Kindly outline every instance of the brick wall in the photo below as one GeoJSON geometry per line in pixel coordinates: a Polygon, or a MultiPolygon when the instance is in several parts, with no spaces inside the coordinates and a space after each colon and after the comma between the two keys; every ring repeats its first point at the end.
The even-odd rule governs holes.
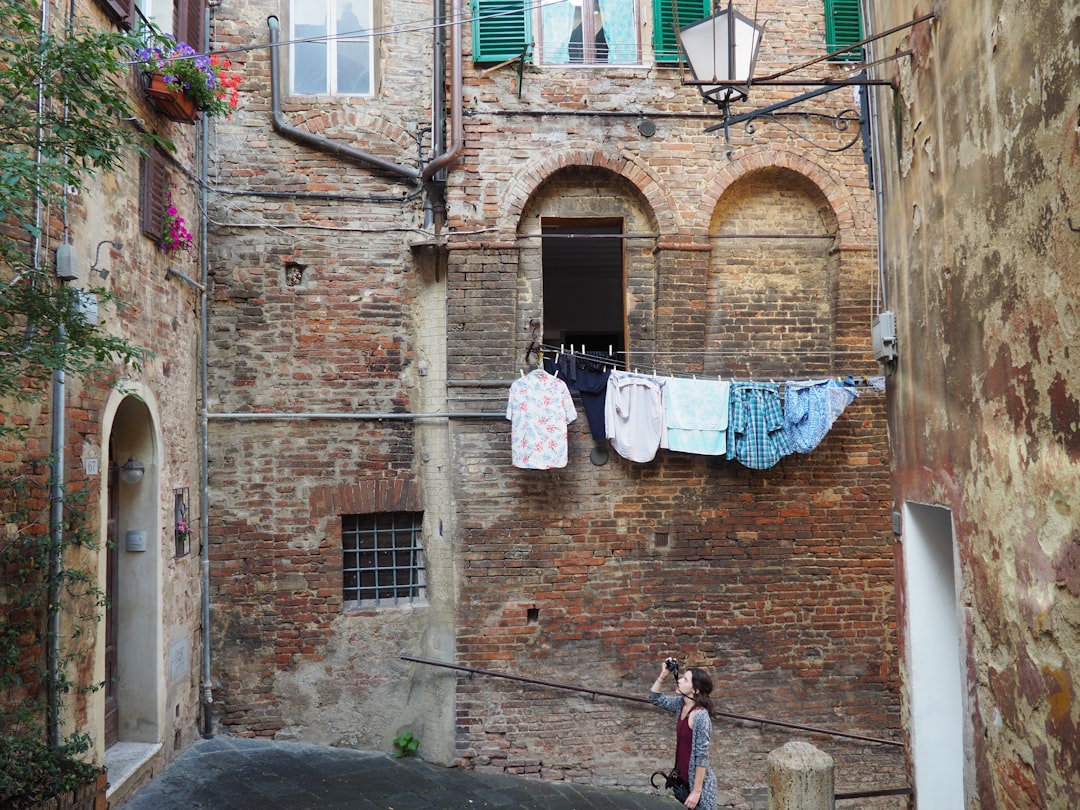
{"type": "MultiPolygon", "coordinates": [[[[728,461],[663,452],[652,464],[593,463],[584,413],[571,427],[567,469],[532,473],[511,467],[505,393],[543,326],[543,218],[608,218],[623,222],[627,338],[633,364],[661,373],[788,378],[876,373],[868,338],[875,260],[872,203],[859,149],[829,157],[777,132],[758,136],[705,134],[702,103],[671,69],[526,70],[467,68],[464,151],[446,179],[448,221],[442,233],[424,232],[421,198],[404,199],[403,184],[285,140],[270,131],[265,54],[255,49],[246,55],[244,110],[218,128],[212,174],[223,189],[301,194],[213,199],[211,411],[282,411],[298,417],[212,419],[212,567],[219,718],[233,732],[384,749],[403,727],[419,732],[422,755],[448,763],[635,787],[672,758],[671,727],[649,707],[404,664],[403,653],[643,696],[665,654],[675,654],[711,669],[721,709],[887,737],[899,729],[884,398],[872,391],[853,403],[818,450],[757,472],[728,461]],[[330,496],[345,489],[414,491],[422,504],[430,580],[426,603],[389,610],[356,609],[342,603],[340,514],[378,498],[330,496]],[[420,411],[488,415],[421,421],[372,418],[420,411]],[[647,112],[658,125],[651,139],[636,128],[647,112]]],[[[401,162],[412,160],[407,135],[425,120],[428,89],[397,60],[403,46],[427,54],[428,31],[383,41],[384,76],[379,96],[350,103],[285,97],[288,121],[401,162]]],[[[749,723],[717,721],[714,756],[726,802],[745,808],[761,801],[766,754],[791,735],[749,723]]],[[[892,787],[905,783],[899,748],[817,738],[839,761],[838,786],[892,787]]],[[[773,13],[777,42],[793,44],[822,24],[820,4],[808,1],[773,13]]],[[[265,19],[265,3],[220,8],[216,30],[223,41],[241,41],[265,19]]],[[[393,4],[387,24],[427,16],[425,4],[393,4]]],[[[814,137],[831,146],[848,139],[819,124],[814,137]]],[[[851,101],[827,97],[823,105],[839,109],[851,101]]]]}

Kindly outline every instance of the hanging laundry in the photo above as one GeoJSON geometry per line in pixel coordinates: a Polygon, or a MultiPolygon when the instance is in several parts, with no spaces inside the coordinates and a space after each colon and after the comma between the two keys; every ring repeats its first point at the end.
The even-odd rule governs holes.
{"type": "Polygon", "coordinates": [[[569,390],[578,392],[589,424],[592,437],[600,442],[606,438],[604,413],[608,378],[611,366],[605,364],[602,358],[572,353],[568,354],[559,352],[555,357],[545,356],[544,367],[551,374],[558,372],[560,378],[564,380],[569,390]]]}
{"type": "Polygon", "coordinates": [[[886,391],[886,378],[883,376],[872,376],[866,378],[866,383],[868,387],[878,391],[886,391]]]}
{"type": "Polygon", "coordinates": [[[511,423],[512,462],[515,467],[530,469],[548,469],[565,467],[567,463],[567,425],[576,419],[577,412],[566,384],[559,378],[541,369],[537,369],[517,380],[510,386],[506,417],[511,423]]]}
{"type": "Polygon", "coordinates": [[[739,461],[749,468],[762,469],[772,467],[784,456],[790,454],[792,450],[785,436],[783,414],[778,386],[774,384],[732,382],[731,386],[727,453],[728,457],[739,461]]]}
{"type": "Polygon", "coordinates": [[[616,452],[628,460],[639,462],[649,462],[654,458],[665,430],[663,399],[664,382],[649,376],[613,370],[609,374],[605,410],[605,427],[607,436],[616,452]]]}
{"type": "Polygon", "coordinates": [[[808,454],[819,445],[835,421],[858,395],[853,386],[843,385],[835,379],[813,381],[789,381],[785,385],[784,433],[794,451],[808,454]]]}
{"type": "Polygon", "coordinates": [[[730,392],[730,382],[726,381],[674,378],[666,380],[663,399],[664,403],[666,430],[660,446],[674,451],[723,457],[727,451],[727,435],[730,392]]]}

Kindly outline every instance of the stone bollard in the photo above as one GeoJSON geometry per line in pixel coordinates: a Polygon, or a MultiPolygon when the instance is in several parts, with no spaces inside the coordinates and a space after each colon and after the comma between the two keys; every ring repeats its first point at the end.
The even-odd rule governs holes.
{"type": "Polygon", "coordinates": [[[834,810],[834,769],[832,757],[809,743],[796,741],[787,743],[769,753],[767,763],[768,810],[834,810]]]}

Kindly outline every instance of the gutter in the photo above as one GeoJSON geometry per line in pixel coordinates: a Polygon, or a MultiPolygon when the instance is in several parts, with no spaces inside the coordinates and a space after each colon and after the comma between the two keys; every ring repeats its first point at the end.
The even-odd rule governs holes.
{"type": "Polygon", "coordinates": [[[451,117],[451,143],[448,149],[425,166],[421,178],[426,182],[436,174],[456,161],[463,147],[463,89],[462,20],[462,9],[461,0],[452,0],[451,19],[451,117]]]}
{"type": "Polygon", "coordinates": [[[351,163],[355,163],[386,171],[406,180],[415,181],[420,180],[420,173],[417,169],[393,162],[369,153],[293,126],[286,121],[281,111],[279,40],[279,19],[275,16],[270,16],[267,21],[270,31],[269,47],[271,82],[271,99],[272,117],[274,130],[283,136],[298,143],[342,158],[351,163]]]}
{"type": "MultiPolygon", "coordinates": [[[[207,409],[208,395],[208,364],[209,300],[207,291],[208,275],[208,229],[209,225],[207,184],[209,140],[209,122],[204,116],[199,125],[199,142],[198,185],[200,220],[200,242],[198,256],[200,283],[171,267],[167,267],[167,275],[172,274],[199,290],[199,436],[200,442],[199,465],[201,556],[202,669],[202,738],[207,739],[213,738],[213,702],[211,611],[210,596],[211,580],[209,530],[209,449],[207,409]]],[[[211,20],[210,3],[204,10],[203,33],[203,52],[208,54],[211,20]]]]}

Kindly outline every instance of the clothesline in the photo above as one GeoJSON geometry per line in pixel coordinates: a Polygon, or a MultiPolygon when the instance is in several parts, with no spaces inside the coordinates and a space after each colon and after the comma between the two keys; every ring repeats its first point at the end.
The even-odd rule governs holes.
{"type": "MultiPolygon", "coordinates": [[[[592,351],[576,351],[573,344],[568,352],[565,347],[541,344],[534,368],[544,368],[544,358],[550,355],[553,359],[553,365],[557,367],[559,359],[563,355],[618,370],[648,375],[650,370],[647,366],[643,371],[640,365],[618,359],[615,355],[638,354],[667,355],[683,356],[688,355],[727,354],[731,356],[745,356],[753,351],[705,350],[697,352],[645,351],[631,353],[616,351],[607,353],[592,351]]],[[[725,378],[722,374],[715,375],[717,379],[732,382],[782,385],[786,382],[807,382],[824,379],[835,379],[845,385],[880,391],[884,390],[884,377],[879,375],[853,374],[828,374],[821,372],[817,373],[759,376],[747,376],[733,375],[725,378]]],[[[660,373],[654,365],[651,369],[651,376],[661,379],[668,378],[693,379],[713,379],[711,374],[666,370],[660,373]]],[[[833,352],[805,350],[804,354],[853,354],[866,355],[863,351],[833,350],[833,352]]],[[[765,356],[781,356],[781,353],[759,353],[765,356]]]]}
{"type": "Polygon", "coordinates": [[[787,455],[810,452],[818,445],[847,406],[859,396],[853,378],[789,381],[784,395],[776,383],[664,378],[610,368],[595,357],[578,366],[576,354],[560,354],[548,361],[540,354],[540,366],[511,383],[506,415],[511,421],[512,462],[518,467],[533,469],[563,468],[567,462],[567,427],[578,415],[569,391],[579,392],[594,440],[608,440],[614,450],[626,460],[649,463],[660,449],[732,459],[756,470],[771,467],[787,455]]]}

